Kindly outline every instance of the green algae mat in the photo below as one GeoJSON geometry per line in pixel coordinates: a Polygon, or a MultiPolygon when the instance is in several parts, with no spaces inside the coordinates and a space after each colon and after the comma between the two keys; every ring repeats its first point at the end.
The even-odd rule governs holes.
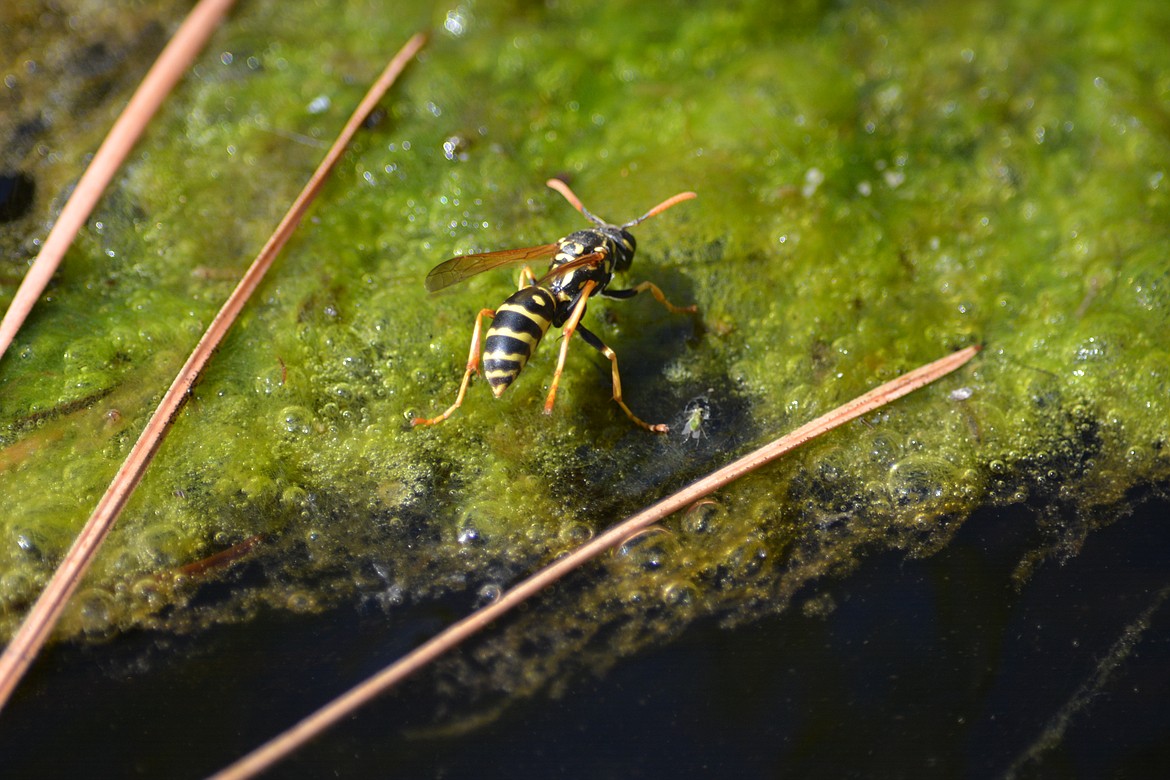
{"type": "MultiPolygon", "coordinates": [[[[673,3],[485,2],[446,6],[251,2],[238,7],[166,105],[90,221],[0,367],[0,633],[10,636],[113,475],[164,389],[388,56],[419,28],[433,39],[369,122],[213,361],[72,604],[56,638],[106,641],[130,629],[182,633],[276,609],[307,613],[358,600],[386,610],[455,592],[489,600],[516,578],[700,475],[906,370],[973,343],[985,348],[969,367],[743,480],[706,505],[628,543],[550,608],[520,614],[477,657],[493,669],[489,685],[520,692],[544,685],[566,659],[600,668],[705,616],[736,623],[796,606],[811,614],[834,609],[831,597],[807,596],[883,549],[920,557],[938,552],[977,507],[1022,504],[1036,508],[1038,544],[1015,568],[1021,586],[1046,561],[1074,555],[1094,529],[1125,517],[1134,490],[1166,484],[1170,371],[1170,8],[1162,3],[673,3]],[[679,190],[699,195],[634,229],[639,253],[618,287],[649,280],[697,316],[669,314],[650,297],[592,303],[584,322],[618,353],[626,401],[638,416],[673,427],[661,436],[637,429],[611,400],[609,362],[575,338],[552,416],[541,414],[559,346],[555,331],[500,400],[478,379],[459,412],[440,426],[411,429],[410,418],[438,414],[455,399],[476,314],[516,289],[515,271],[486,272],[437,297],[423,290],[426,271],[452,255],[545,244],[589,224],[542,182],[562,176],[596,215],[623,223],[679,190]]],[[[105,10],[74,3],[0,11],[0,133],[2,300],[6,304],[83,165],[186,7],[158,1],[105,10]]]]}

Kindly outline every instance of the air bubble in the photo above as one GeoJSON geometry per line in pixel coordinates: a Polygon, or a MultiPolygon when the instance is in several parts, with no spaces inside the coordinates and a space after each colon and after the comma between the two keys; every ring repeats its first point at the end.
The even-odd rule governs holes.
{"type": "Polygon", "coordinates": [[[285,431],[295,434],[308,434],[312,432],[313,415],[308,409],[298,406],[289,406],[280,411],[278,418],[278,424],[285,431]]]}
{"type": "Polygon", "coordinates": [[[478,530],[474,526],[466,525],[460,529],[457,535],[457,541],[460,545],[467,546],[478,544],[481,540],[481,536],[478,530]]]}
{"type": "Polygon", "coordinates": [[[0,605],[14,605],[23,603],[25,599],[30,597],[33,587],[33,581],[23,573],[15,571],[11,571],[0,575],[0,605]]]}
{"type": "Polygon", "coordinates": [[[662,591],[663,602],[669,606],[676,608],[689,608],[694,606],[699,600],[697,589],[690,583],[685,581],[666,584],[662,591]]]}
{"type": "Polygon", "coordinates": [[[80,593],[76,598],[76,614],[81,631],[92,636],[103,636],[108,634],[114,629],[112,624],[115,613],[115,603],[113,598],[108,592],[94,588],[80,593]]]}
{"type": "Polygon", "coordinates": [[[558,536],[561,541],[570,545],[580,545],[585,543],[593,537],[593,529],[589,526],[583,523],[571,523],[562,527],[559,532],[558,536]]]}
{"type": "Polygon", "coordinates": [[[136,548],[138,561],[145,567],[156,570],[172,566],[176,564],[175,550],[182,548],[182,542],[179,532],[167,527],[171,518],[161,517],[156,519],[154,524],[140,535],[136,548]]]}
{"type": "Polygon", "coordinates": [[[306,507],[309,500],[309,494],[302,488],[293,486],[284,489],[280,496],[280,501],[284,506],[301,507],[306,507]]]}
{"type": "Polygon", "coordinates": [[[615,550],[614,557],[644,571],[653,571],[662,567],[666,562],[677,554],[678,545],[671,534],[663,528],[647,530],[628,539],[615,550]]]}
{"type": "Polygon", "coordinates": [[[156,609],[162,606],[164,601],[164,594],[159,581],[154,577],[148,576],[140,579],[134,583],[131,589],[132,596],[140,605],[148,610],[156,609]]]}
{"type": "Polygon", "coordinates": [[[709,534],[714,530],[718,514],[722,510],[715,501],[706,500],[696,503],[684,513],[680,523],[681,530],[687,535],[698,536],[709,534]]]}
{"type": "Polygon", "coordinates": [[[31,557],[39,558],[41,557],[39,548],[33,539],[29,534],[21,533],[16,535],[16,543],[21,552],[31,557]]]}
{"type": "Polygon", "coordinates": [[[744,577],[753,577],[761,572],[768,557],[767,547],[761,542],[754,540],[749,540],[733,550],[728,559],[728,563],[735,571],[737,575],[744,577]]]}
{"type": "Polygon", "coordinates": [[[476,608],[481,608],[497,601],[503,594],[503,588],[497,583],[486,583],[480,587],[477,593],[476,604],[476,608]]]}
{"type": "Polygon", "coordinates": [[[253,381],[253,388],[256,393],[262,395],[271,395],[276,392],[284,385],[285,379],[285,371],[282,366],[277,365],[257,375],[253,381]]]}
{"type": "Polygon", "coordinates": [[[951,464],[941,458],[925,455],[915,455],[901,460],[890,467],[888,486],[890,495],[896,505],[905,506],[913,505],[918,506],[931,505],[942,500],[946,494],[947,487],[955,480],[956,470],[951,464]]]}

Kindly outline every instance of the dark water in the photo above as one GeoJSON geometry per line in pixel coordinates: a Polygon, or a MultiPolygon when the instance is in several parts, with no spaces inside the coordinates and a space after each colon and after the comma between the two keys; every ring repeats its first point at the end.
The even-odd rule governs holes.
{"type": "MultiPolygon", "coordinates": [[[[944,552],[923,561],[882,553],[827,591],[837,606],[825,617],[806,617],[799,609],[732,629],[699,623],[669,646],[620,663],[602,678],[580,673],[560,698],[541,696],[507,706],[495,720],[445,733],[435,727],[435,712],[458,709],[459,698],[441,672],[424,674],[330,733],[272,774],[279,777],[957,777],[1161,777],[1170,757],[1170,504],[1148,500],[1130,517],[1089,536],[1079,556],[1042,565],[1021,589],[1012,585],[1012,573],[1022,554],[1036,546],[1036,526],[1025,509],[985,511],[971,518],[944,552]]],[[[191,638],[132,637],[104,647],[58,647],[44,656],[0,720],[0,766],[4,777],[199,777],[215,770],[423,640],[461,613],[462,604],[432,604],[390,622],[381,612],[348,607],[323,618],[275,615],[191,638]]]]}

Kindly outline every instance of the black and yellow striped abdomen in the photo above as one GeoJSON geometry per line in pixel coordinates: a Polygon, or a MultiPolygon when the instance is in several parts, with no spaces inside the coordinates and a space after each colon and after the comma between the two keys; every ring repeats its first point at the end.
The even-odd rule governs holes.
{"type": "Polygon", "coordinates": [[[514,381],[553,322],[556,306],[552,293],[542,287],[530,286],[519,290],[508,298],[497,310],[487,334],[483,359],[484,375],[497,398],[514,381]]]}

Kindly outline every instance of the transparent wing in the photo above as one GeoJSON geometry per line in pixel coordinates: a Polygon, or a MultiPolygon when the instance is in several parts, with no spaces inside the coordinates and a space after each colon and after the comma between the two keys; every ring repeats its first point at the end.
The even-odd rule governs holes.
{"type": "Polygon", "coordinates": [[[557,250],[559,244],[553,243],[544,245],[485,253],[464,255],[453,257],[433,268],[425,278],[425,287],[430,292],[434,292],[455,284],[480,273],[510,264],[552,256],[557,250]]]}

